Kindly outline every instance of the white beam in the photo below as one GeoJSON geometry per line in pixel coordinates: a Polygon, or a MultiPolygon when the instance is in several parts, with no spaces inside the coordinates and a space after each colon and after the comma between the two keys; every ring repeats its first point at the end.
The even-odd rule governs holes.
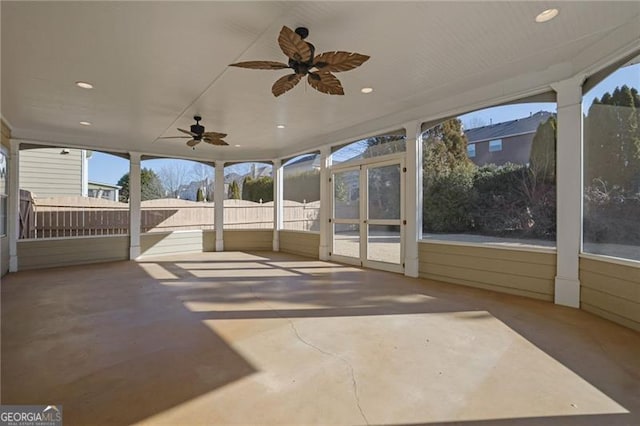
{"type": "Polygon", "coordinates": [[[579,76],[552,84],[552,88],[557,92],[557,113],[558,119],[556,160],[557,219],[556,223],[557,235],[557,273],[555,279],[555,303],[576,308],[580,306],[579,257],[581,245],[582,223],[582,86],[585,76],[579,76]]]}
{"type": "Polygon", "coordinates": [[[18,272],[17,243],[20,231],[19,220],[20,201],[19,178],[19,142],[14,140],[10,140],[9,165],[9,174],[8,178],[9,183],[8,194],[8,225],[9,247],[9,272],[18,272]]]}
{"type": "Polygon", "coordinates": [[[215,218],[214,222],[215,232],[215,251],[224,251],[224,238],[223,234],[224,218],[224,201],[225,197],[224,188],[224,161],[215,161],[214,201],[214,210],[215,218]]]}
{"type": "Polygon", "coordinates": [[[320,149],[320,213],[319,211],[320,231],[319,260],[328,260],[330,247],[331,229],[332,224],[328,223],[331,216],[330,206],[332,205],[330,198],[332,193],[331,188],[330,176],[331,156],[331,148],[327,146],[320,149]]]}
{"type": "Polygon", "coordinates": [[[140,166],[141,157],[140,153],[130,152],[130,159],[129,184],[129,208],[130,224],[129,228],[130,240],[130,249],[129,258],[133,260],[137,259],[141,253],[140,243],[141,223],[141,164],[140,166]]]}
{"type": "Polygon", "coordinates": [[[283,225],[283,214],[282,210],[283,202],[283,172],[282,163],[279,159],[273,161],[273,166],[274,204],[274,213],[273,220],[274,218],[273,235],[273,251],[277,252],[280,250],[279,241],[279,233],[283,225]]]}
{"type": "Polygon", "coordinates": [[[421,185],[420,185],[422,173],[421,160],[421,149],[419,135],[421,127],[421,122],[417,121],[413,121],[405,124],[406,134],[406,156],[405,165],[406,169],[405,178],[405,215],[406,225],[404,225],[404,230],[405,276],[418,277],[419,271],[418,241],[421,235],[422,202],[421,201],[421,185]]]}

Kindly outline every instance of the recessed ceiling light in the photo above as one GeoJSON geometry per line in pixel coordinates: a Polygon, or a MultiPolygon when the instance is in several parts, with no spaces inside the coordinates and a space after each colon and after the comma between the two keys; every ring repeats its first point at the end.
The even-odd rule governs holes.
{"type": "Polygon", "coordinates": [[[233,146],[237,147],[241,147],[241,145],[237,144],[233,146]]]}
{"type": "Polygon", "coordinates": [[[361,89],[361,92],[367,94],[373,92],[373,88],[369,87],[365,87],[361,89]]]}
{"type": "Polygon", "coordinates": [[[276,126],[278,129],[284,129],[285,127],[285,125],[281,124],[280,124],[276,126]]]}
{"type": "Polygon", "coordinates": [[[78,81],[74,84],[79,87],[85,89],[92,89],[93,87],[94,86],[90,83],[82,81],[78,81]]]}
{"type": "Polygon", "coordinates": [[[536,18],[535,17],[536,22],[541,23],[549,21],[557,16],[559,12],[558,9],[552,8],[553,9],[549,9],[545,10],[539,14],[538,14],[536,18]]]}
{"type": "Polygon", "coordinates": [[[80,121],[80,124],[84,126],[89,126],[93,123],[86,121],[80,121]]]}

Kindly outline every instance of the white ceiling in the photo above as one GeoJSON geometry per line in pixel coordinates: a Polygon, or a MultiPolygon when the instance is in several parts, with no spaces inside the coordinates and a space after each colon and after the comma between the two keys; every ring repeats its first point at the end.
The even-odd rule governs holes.
{"type": "Polygon", "coordinates": [[[400,124],[405,121],[432,116],[514,93],[539,90],[554,81],[569,77],[631,45],[640,46],[640,2],[280,2],[1,2],[2,115],[13,126],[13,137],[117,151],[129,151],[203,159],[272,159],[400,124]],[[285,60],[276,42],[281,26],[307,26],[317,51],[348,50],[370,55],[371,59],[358,69],[337,74],[345,88],[345,96],[328,96],[301,84],[277,99],[269,92],[273,82],[287,71],[261,71],[227,67],[232,62],[248,60],[285,60]],[[199,146],[194,152],[178,140],[153,142],[157,137],[176,135],[175,127],[188,128],[195,113],[202,115],[207,130],[228,133],[229,147],[199,146]],[[559,7],[560,15],[550,23],[536,24],[533,18],[547,7],[559,7]],[[81,90],[73,84],[80,79],[95,84],[94,90],[81,90]],[[376,90],[367,96],[359,92],[366,85],[376,90]],[[94,123],[90,128],[78,125],[82,119],[94,123]]]}

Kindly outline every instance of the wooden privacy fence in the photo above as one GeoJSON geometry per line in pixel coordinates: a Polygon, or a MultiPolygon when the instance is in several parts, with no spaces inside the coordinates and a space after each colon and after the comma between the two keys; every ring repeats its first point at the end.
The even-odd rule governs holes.
{"type": "MultiPolygon", "coordinates": [[[[129,204],[95,198],[75,197],[32,198],[26,190],[21,194],[20,217],[20,239],[30,239],[110,235],[126,235],[129,231],[129,204]]],[[[141,232],[155,232],[185,230],[214,230],[214,203],[198,202],[176,199],[145,200],[141,204],[141,232]]],[[[241,200],[224,200],[224,225],[226,229],[271,229],[273,225],[273,203],[257,203],[241,200]]],[[[285,201],[283,207],[283,216],[284,229],[314,231],[319,230],[319,202],[301,203],[285,201]]]]}

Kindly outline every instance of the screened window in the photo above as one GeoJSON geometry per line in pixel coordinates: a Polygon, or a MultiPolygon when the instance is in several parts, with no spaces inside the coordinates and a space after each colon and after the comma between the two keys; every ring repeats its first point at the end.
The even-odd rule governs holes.
{"type": "Polygon", "coordinates": [[[404,129],[397,131],[356,141],[340,147],[335,147],[332,154],[332,164],[338,164],[350,161],[354,161],[402,152],[406,152],[406,134],[404,129]]]}
{"type": "Polygon", "coordinates": [[[584,189],[583,212],[583,251],[587,253],[598,254],[636,260],[640,260],[640,94],[640,64],[623,67],[614,72],[583,95],[583,153],[584,189]]]}
{"type": "Polygon", "coordinates": [[[302,231],[319,231],[320,193],[320,154],[312,153],[299,156],[289,160],[283,165],[283,229],[302,231]]]}
{"type": "Polygon", "coordinates": [[[211,165],[193,161],[178,159],[145,159],[141,164],[141,233],[166,232],[184,230],[213,230],[215,217],[213,197],[214,189],[214,169],[211,165]]]}
{"type": "Polygon", "coordinates": [[[273,169],[272,164],[256,162],[233,164],[224,167],[224,182],[226,198],[224,202],[224,229],[273,229],[274,212],[273,197],[273,169]]]}
{"type": "Polygon", "coordinates": [[[24,239],[57,238],[70,237],[124,235],[129,233],[129,213],[128,196],[122,196],[128,189],[128,181],[125,189],[122,183],[123,174],[128,173],[129,165],[128,159],[106,153],[72,148],[37,148],[28,146],[25,150],[21,145],[19,174],[20,196],[20,221],[19,238],[24,239]]]}
{"type": "Polygon", "coordinates": [[[496,140],[491,140],[489,143],[489,151],[492,152],[502,151],[502,140],[500,139],[496,140]]]}
{"type": "Polygon", "coordinates": [[[544,102],[506,105],[477,111],[446,120],[423,131],[423,239],[501,244],[554,246],[556,234],[555,165],[556,124],[555,103],[544,102]],[[493,155],[507,141],[510,148],[493,155]]]}

